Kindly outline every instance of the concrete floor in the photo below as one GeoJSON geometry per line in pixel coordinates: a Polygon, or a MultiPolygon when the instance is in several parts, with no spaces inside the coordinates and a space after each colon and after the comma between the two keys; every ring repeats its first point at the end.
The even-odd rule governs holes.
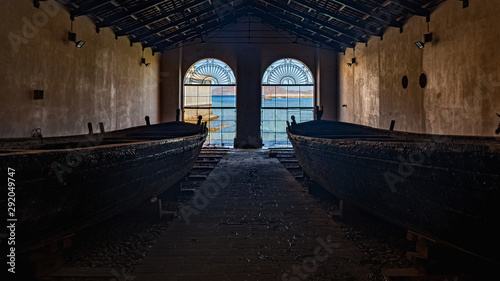
{"type": "Polygon", "coordinates": [[[372,275],[367,265],[360,265],[363,253],[344,237],[344,233],[338,224],[334,222],[307,192],[275,158],[268,158],[266,150],[233,150],[218,165],[188,203],[182,207],[178,220],[174,220],[141,263],[136,267],[131,276],[134,281],[177,280],[238,280],[370,280],[372,275]]]}

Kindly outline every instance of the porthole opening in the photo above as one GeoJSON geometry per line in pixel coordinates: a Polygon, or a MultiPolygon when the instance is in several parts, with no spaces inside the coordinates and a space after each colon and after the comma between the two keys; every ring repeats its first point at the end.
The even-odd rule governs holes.
{"type": "Polygon", "coordinates": [[[419,83],[421,87],[421,88],[425,88],[427,84],[427,78],[425,74],[423,73],[422,73],[419,78],[419,83]]]}
{"type": "Polygon", "coordinates": [[[402,81],[402,86],[405,90],[408,86],[408,82],[409,84],[408,77],[406,76],[407,75],[403,76],[402,81]]]}

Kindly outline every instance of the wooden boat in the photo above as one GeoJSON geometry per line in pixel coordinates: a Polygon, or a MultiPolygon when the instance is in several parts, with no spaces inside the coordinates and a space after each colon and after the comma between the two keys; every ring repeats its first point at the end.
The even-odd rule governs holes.
{"type": "Polygon", "coordinates": [[[500,259],[498,255],[500,248],[496,242],[497,236],[497,226],[500,222],[500,212],[496,209],[500,201],[500,138],[488,137],[450,136],[416,134],[384,130],[347,123],[317,120],[293,125],[287,129],[288,136],[292,144],[300,165],[309,176],[339,198],[352,203],[369,212],[387,220],[448,245],[498,263],[500,259]]]}
{"type": "Polygon", "coordinates": [[[9,212],[1,212],[1,221],[15,224],[16,246],[17,253],[37,248],[95,223],[102,221],[128,209],[135,207],[161,193],[183,178],[193,166],[207,136],[206,127],[182,122],[171,122],[160,124],[135,127],[127,129],[97,134],[62,137],[38,138],[23,139],[19,138],[0,139],[0,166],[3,179],[7,175],[11,184],[1,186],[2,206],[9,204],[9,212]]]}

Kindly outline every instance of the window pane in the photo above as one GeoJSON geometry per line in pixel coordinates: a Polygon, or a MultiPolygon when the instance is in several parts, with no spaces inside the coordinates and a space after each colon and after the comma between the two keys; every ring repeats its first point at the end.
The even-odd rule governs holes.
{"type": "Polygon", "coordinates": [[[270,121],[275,119],[275,109],[262,109],[262,121],[270,121]]]}
{"type": "Polygon", "coordinates": [[[286,134],[286,120],[291,121],[291,115],[294,115],[296,122],[305,122],[313,119],[314,94],[313,77],[307,66],[299,61],[292,59],[283,59],[275,62],[268,67],[264,74],[262,82],[262,93],[261,128],[264,145],[268,147],[287,147],[291,146],[286,134]]]}

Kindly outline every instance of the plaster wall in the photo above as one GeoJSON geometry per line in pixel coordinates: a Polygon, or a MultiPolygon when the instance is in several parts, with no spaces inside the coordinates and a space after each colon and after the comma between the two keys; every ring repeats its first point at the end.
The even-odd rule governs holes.
{"type": "Polygon", "coordinates": [[[432,12],[428,30],[433,33],[433,41],[426,44],[424,49],[418,49],[414,42],[423,40],[423,34],[427,32],[426,18],[416,16],[409,19],[401,34],[399,29],[389,28],[381,39],[377,37],[369,40],[368,45],[358,44],[355,49],[348,49],[345,54],[339,54],[339,117],[341,121],[352,122],[382,128],[389,128],[391,120],[396,120],[395,130],[439,134],[476,135],[492,136],[497,127],[498,119],[494,113],[500,111],[500,54],[497,47],[500,43],[500,17],[500,6],[498,0],[470,1],[470,7],[463,10],[461,1],[450,0],[443,3],[432,12]],[[424,89],[419,86],[419,77],[423,72],[427,77],[427,84],[424,89]],[[402,89],[402,78],[405,74],[409,80],[408,88],[402,89]],[[356,56],[356,64],[349,68],[346,63],[356,56]]]}
{"type": "Polygon", "coordinates": [[[152,123],[159,122],[159,70],[161,55],[157,54],[153,57],[150,50],[146,49],[144,56],[151,65],[148,69],[141,64],[142,48],[138,43],[130,47],[128,39],[123,37],[117,39],[109,28],[102,29],[97,35],[94,23],[88,18],[83,16],[75,19],[73,31],[77,33],[77,40],[83,40],[87,43],[80,49],[67,39],[71,24],[69,12],[61,5],[52,0],[41,3],[40,9],[34,8],[32,0],[1,0],[0,5],[0,35],[4,38],[0,42],[0,137],[29,137],[33,128],[41,128],[43,136],[51,136],[87,133],[87,122],[93,122],[94,131],[98,131],[98,123],[103,121],[106,131],[145,124],[144,117],[149,114],[152,123]],[[34,100],[34,90],[44,90],[44,100],[34,100]]]}

